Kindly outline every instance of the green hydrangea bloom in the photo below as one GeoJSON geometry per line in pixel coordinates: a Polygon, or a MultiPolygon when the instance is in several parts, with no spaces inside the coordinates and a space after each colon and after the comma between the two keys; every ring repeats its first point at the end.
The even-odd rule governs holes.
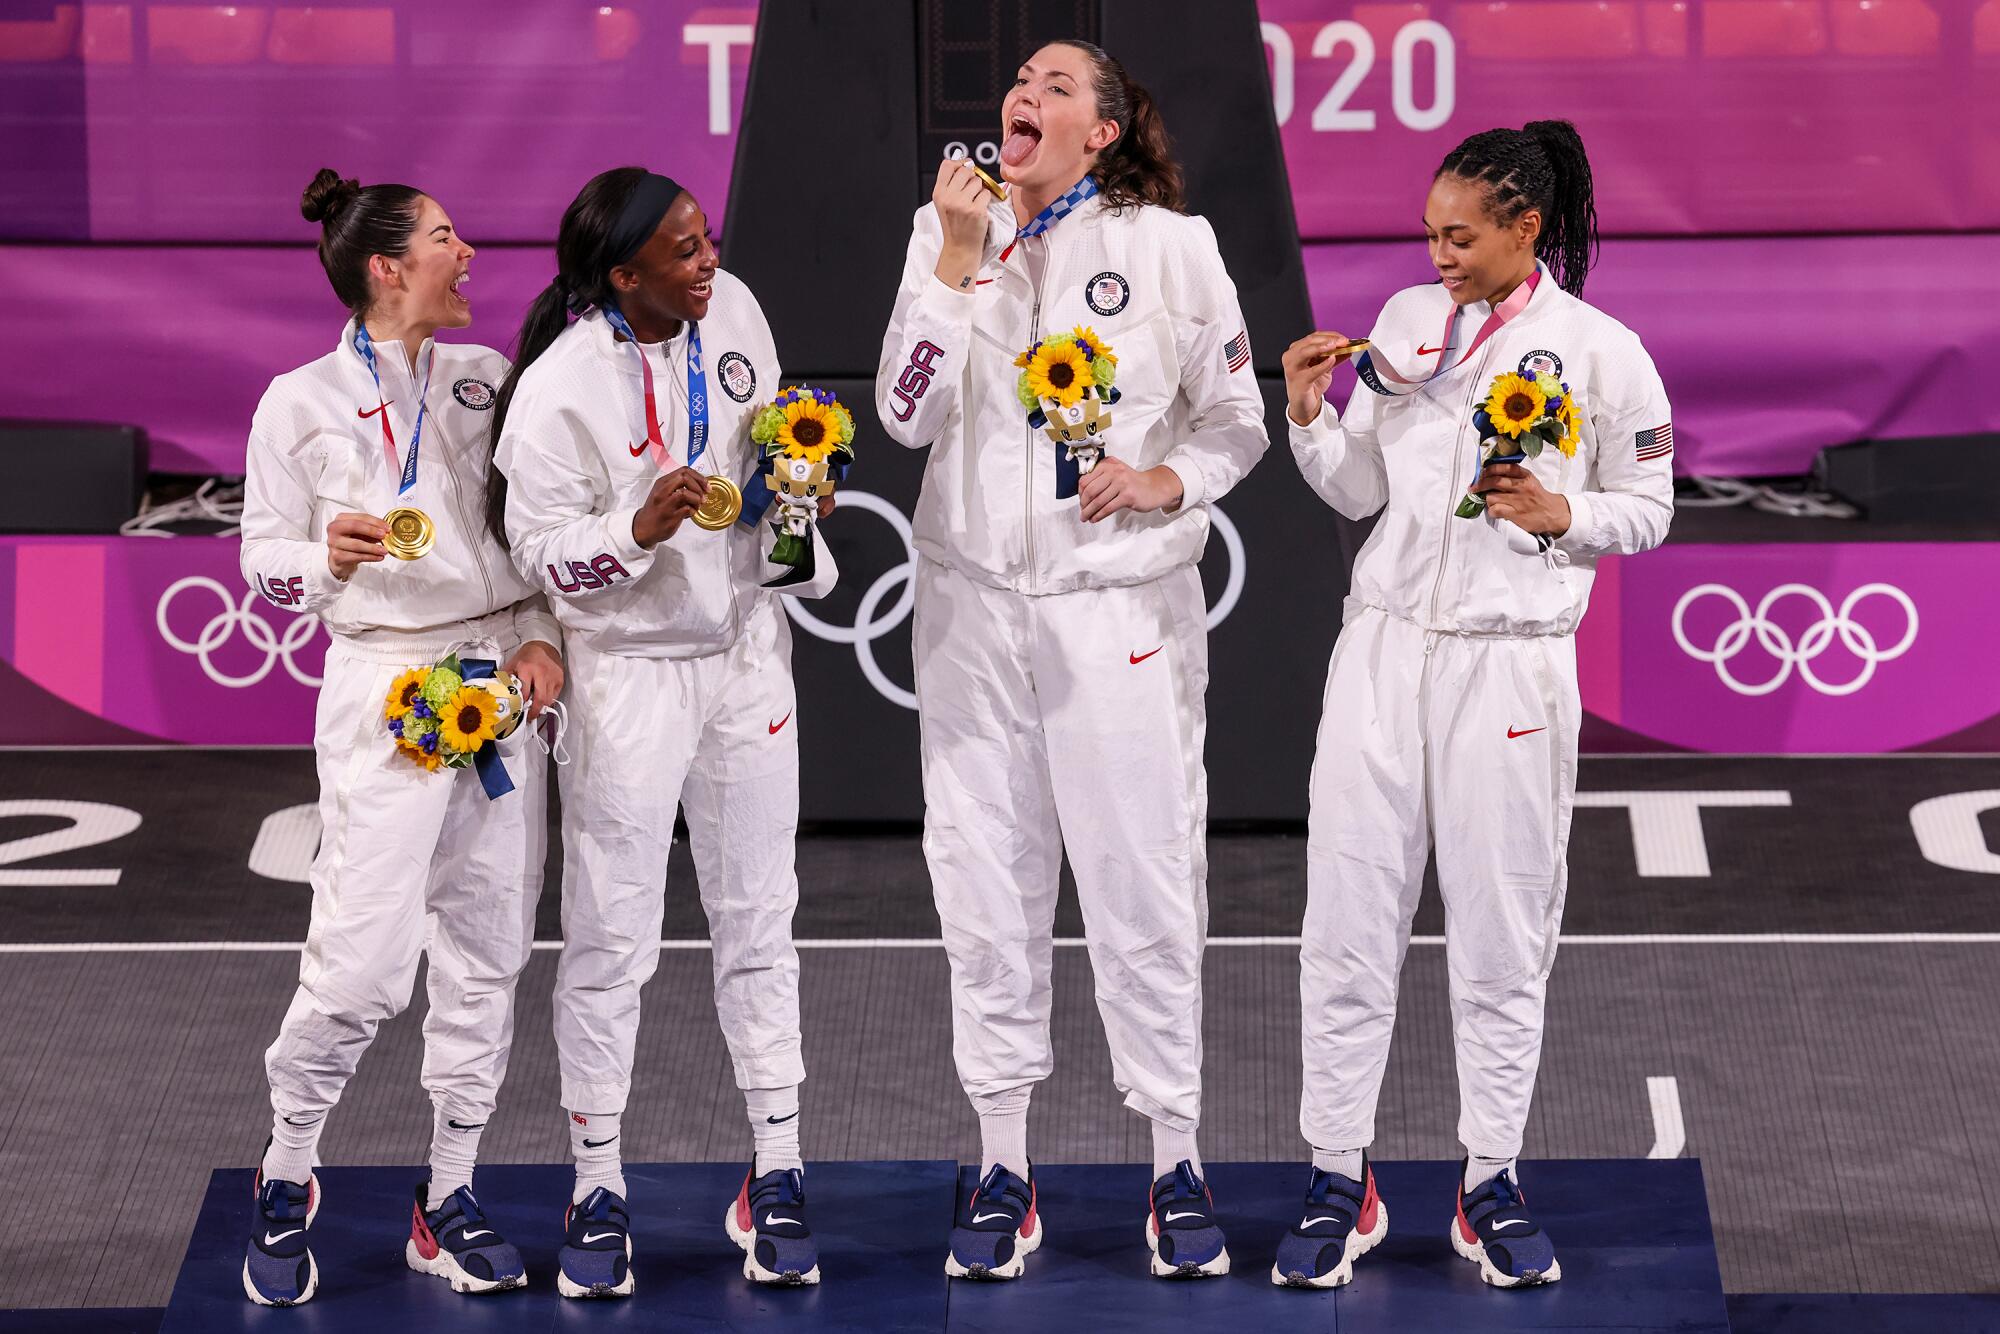
{"type": "Polygon", "coordinates": [[[761,446],[767,446],[771,444],[784,424],[785,416],[783,409],[768,404],[753,417],[751,435],[753,442],[761,446]]]}
{"type": "Polygon", "coordinates": [[[1117,365],[1105,356],[1098,356],[1091,364],[1091,374],[1096,385],[1107,389],[1111,387],[1115,379],[1117,365]]]}
{"type": "Polygon", "coordinates": [[[413,715],[405,717],[402,736],[413,744],[437,729],[438,723],[435,718],[419,718],[413,715]]]}
{"type": "Polygon", "coordinates": [[[1038,400],[1031,387],[1028,374],[1024,371],[1017,379],[1016,390],[1018,400],[1024,408],[1032,410],[1039,405],[1038,400]]]}
{"type": "Polygon", "coordinates": [[[855,439],[856,429],[854,418],[844,406],[836,405],[833,410],[837,424],[837,443],[844,446],[850,444],[855,439]]]}
{"type": "Polygon", "coordinates": [[[464,682],[460,674],[441,664],[430,671],[422,692],[423,697],[434,709],[442,709],[464,682]]]}

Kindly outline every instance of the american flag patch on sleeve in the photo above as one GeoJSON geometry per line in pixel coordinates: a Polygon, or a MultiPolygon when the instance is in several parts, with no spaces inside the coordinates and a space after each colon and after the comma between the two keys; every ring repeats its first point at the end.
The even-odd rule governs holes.
{"type": "Polygon", "coordinates": [[[1635,458],[1641,462],[1672,454],[1673,446],[1673,428],[1669,423],[1635,433],[1635,458]]]}
{"type": "Polygon", "coordinates": [[[1246,330],[1225,343],[1223,350],[1229,373],[1234,373],[1248,364],[1250,359],[1250,350],[1246,330]]]}

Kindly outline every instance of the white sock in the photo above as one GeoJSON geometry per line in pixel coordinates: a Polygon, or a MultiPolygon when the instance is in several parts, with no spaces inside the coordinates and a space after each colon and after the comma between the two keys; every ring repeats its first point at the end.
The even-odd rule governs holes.
{"type": "Polygon", "coordinates": [[[799,1085],[778,1088],[743,1090],[755,1148],[753,1175],[760,1176],[772,1171],[803,1168],[800,1138],[800,1108],[799,1085]]]}
{"type": "Polygon", "coordinates": [[[573,1192],[573,1203],[579,1203],[596,1188],[604,1187],[622,1198],[626,1196],[626,1183],[622,1171],[622,1146],[620,1142],[622,1113],[583,1113],[571,1112],[568,1117],[571,1146],[576,1165],[576,1180],[573,1192]]]}
{"type": "Polygon", "coordinates": [[[428,1208],[436,1209],[457,1189],[470,1186],[485,1122],[461,1119],[441,1108],[434,1111],[434,1128],[429,1157],[430,1181],[427,1193],[428,1208]]]}
{"type": "Polygon", "coordinates": [[[326,1111],[292,1115],[274,1113],[272,1135],[261,1163],[265,1180],[280,1180],[301,1184],[306,1183],[317,1160],[317,1145],[324,1127],[326,1111]]]}
{"type": "Polygon", "coordinates": [[[1491,1158],[1468,1154],[1463,1177],[1463,1189],[1468,1194],[1505,1170],[1518,1185],[1517,1158],[1491,1158]]]}
{"type": "Polygon", "coordinates": [[[1319,1170],[1331,1173],[1356,1181],[1363,1181],[1365,1149],[1333,1150],[1323,1150],[1315,1148],[1312,1154],[1312,1165],[1319,1170]]]}
{"type": "Polygon", "coordinates": [[[1188,1160],[1198,1178],[1203,1174],[1194,1131],[1177,1131],[1158,1121],[1153,1121],[1151,1125],[1155,1180],[1175,1171],[1181,1161],[1188,1160]]]}
{"type": "Polygon", "coordinates": [[[1030,1164],[1027,1149],[1027,1118],[1032,1086],[1025,1086],[1002,1093],[989,1100],[990,1109],[979,1113],[982,1161],[981,1178],[997,1164],[1025,1181],[1029,1178],[1030,1164]]]}

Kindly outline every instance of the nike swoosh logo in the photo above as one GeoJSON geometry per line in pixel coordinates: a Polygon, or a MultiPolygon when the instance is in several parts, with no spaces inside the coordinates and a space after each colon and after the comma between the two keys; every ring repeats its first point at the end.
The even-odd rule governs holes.
{"type": "Polygon", "coordinates": [[[495,1235],[491,1230],[481,1229],[482,1230],[469,1231],[462,1234],[462,1239],[467,1240],[471,1240],[478,1237],[495,1235]]]}
{"type": "Polygon", "coordinates": [[[643,441],[638,443],[627,445],[633,458],[637,458],[644,455],[648,447],[648,443],[643,441]]]}
{"type": "Polygon", "coordinates": [[[482,1129],[485,1123],[460,1123],[453,1119],[448,1119],[447,1124],[451,1128],[463,1131],[482,1129]]]}
{"type": "Polygon", "coordinates": [[[972,1221],[974,1225],[993,1219],[1010,1219],[1012,1215],[1003,1211],[998,1212],[976,1214],[972,1221]]]}
{"type": "Polygon", "coordinates": [[[284,1118],[286,1124],[296,1127],[303,1127],[315,1124],[318,1118],[310,1117],[304,1120],[296,1120],[286,1115],[284,1118]]]}
{"type": "Polygon", "coordinates": [[[1516,1219],[1497,1221],[1491,1227],[1491,1231],[1498,1232],[1513,1226],[1523,1226],[1527,1225],[1528,1220],[1516,1219]]]}
{"type": "Polygon", "coordinates": [[[764,1220],[764,1226],[773,1226],[783,1224],[803,1226],[800,1220],[793,1219],[773,1214],[767,1214],[764,1220]]]}
{"type": "Polygon", "coordinates": [[[1420,345],[1418,351],[1418,355],[1423,356],[1431,355],[1443,352],[1446,349],[1441,345],[1436,348],[1425,347],[1420,345]]]}
{"type": "Polygon", "coordinates": [[[585,1138],[583,1142],[584,1146],[588,1148],[594,1148],[603,1147],[615,1142],[618,1137],[615,1135],[606,1139],[599,1141],[595,1141],[585,1138]]]}
{"type": "Polygon", "coordinates": [[[1546,726],[1518,731],[1514,729],[1510,726],[1507,732],[1508,739],[1516,739],[1520,737],[1546,730],[1546,726]]]}
{"type": "Polygon", "coordinates": [[[1319,1223],[1326,1222],[1338,1223],[1342,1220],[1335,1216],[1315,1216],[1304,1220],[1299,1226],[1299,1230],[1303,1231],[1319,1223]]]}
{"type": "Polygon", "coordinates": [[[800,1113],[796,1111],[783,1117],[767,1117],[767,1123],[775,1125],[784,1123],[797,1117],[800,1113]]]}
{"type": "Polygon", "coordinates": [[[301,1228],[275,1234],[267,1232],[264,1237],[263,1243],[266,1247],[270,1247],[287,1238],[294,1235],[299,1235],[305,1230],[301,1228]]]}
{"type": "Polygon", "coordinates": [[[385,411],[387,407],[393,405],[394,399],[380,405],[375,409],[357,409],[358,417],[363,420],[367,419],[385,411]]]}
{"type": "Polygon", "coordinates": [[[1165,1221],[1170,1222],[1185,1218],[1200,1218],[1205,1216],[1202,1211],[1180,1211],[1178,1212],[1169,1212],[1165,1217],[1165,1221]]]}
{"type": "Polygon", "coordinates": [[[769,734],[774,735],[784,727],[792,715],[789,711],[782,720],[768,725],[769,734]]]}
{"type": "Polygon", "coordinates": [[[622,1234],[615,1231],[607,1231],[605,1232],[586,1232],[580,1239],[579,1244],[585,1245],[604,1240],[620,1238],[622,1234]]]}
{"type": "Polygon", "coordinates": [[[1144,654],[1128,654],[1131,665],[1138,665],[1163,650],[1164,645],[1144,654]]]}

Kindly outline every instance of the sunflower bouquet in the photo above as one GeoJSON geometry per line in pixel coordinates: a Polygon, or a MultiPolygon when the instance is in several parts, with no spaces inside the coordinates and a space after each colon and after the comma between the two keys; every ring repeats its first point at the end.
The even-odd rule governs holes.
{"type": "MultiPolygon", "coordinates": [[[[1483,403],[1473,413],[1473,423],[1480,439],[1480,472],[1491,463],[1517,462],[1538,457],[1545,447],[1553,447],[1566,457],[1575,456],[1579,439],[1579,413],[1568,385],[1545,373],[1532,375],[1510,372],[1496,376],[1483,403]]],[[[1454,512],[1460,518],[1475,518],[1485,513],[1485,496],[1468,491],[1454,512]]]]}
{"type": "Polygon", "coordinates": [[[1060,449],[1057,485],[1057,498],[1074,497],[1078,479],[1092,470],[1104,455],[1104,435],[1112,424],[1110,408],[1120,396],[1114,384],[1119,361],[1109,345],[1089,327],[1077,326],[1067,333],[1055,334],[1036,342],[1014,360],[1021,373],[1017,381],[1017,397],[1029,414],[1030,427],[1041,430],[1060,449]]]}
{"type": "Polygon", "coordinates": [[[519,688],[511,674],[497,670],[489,660],[473,660],[464,664],[454,652],[432,666],[409,669],[396,678],[384,702],[384,719],[399,752],[428,771],[479,765],[491,791],[487,770],[498,762],[497,743],[518,728],[526,708],[519,688]]]}
{"type": "Polygon", "coordinates": [[[811,550],[810,533],[818,511],[818,501],[831,493],[853,459],[856,428],[853,416],[829,391],[793,385],[754,415],[750,427],[751,440],[762,449],[768,485],[774,500],[772,524],[778,536],[769,560],[776,564],[799,567],[811,550]]]}

